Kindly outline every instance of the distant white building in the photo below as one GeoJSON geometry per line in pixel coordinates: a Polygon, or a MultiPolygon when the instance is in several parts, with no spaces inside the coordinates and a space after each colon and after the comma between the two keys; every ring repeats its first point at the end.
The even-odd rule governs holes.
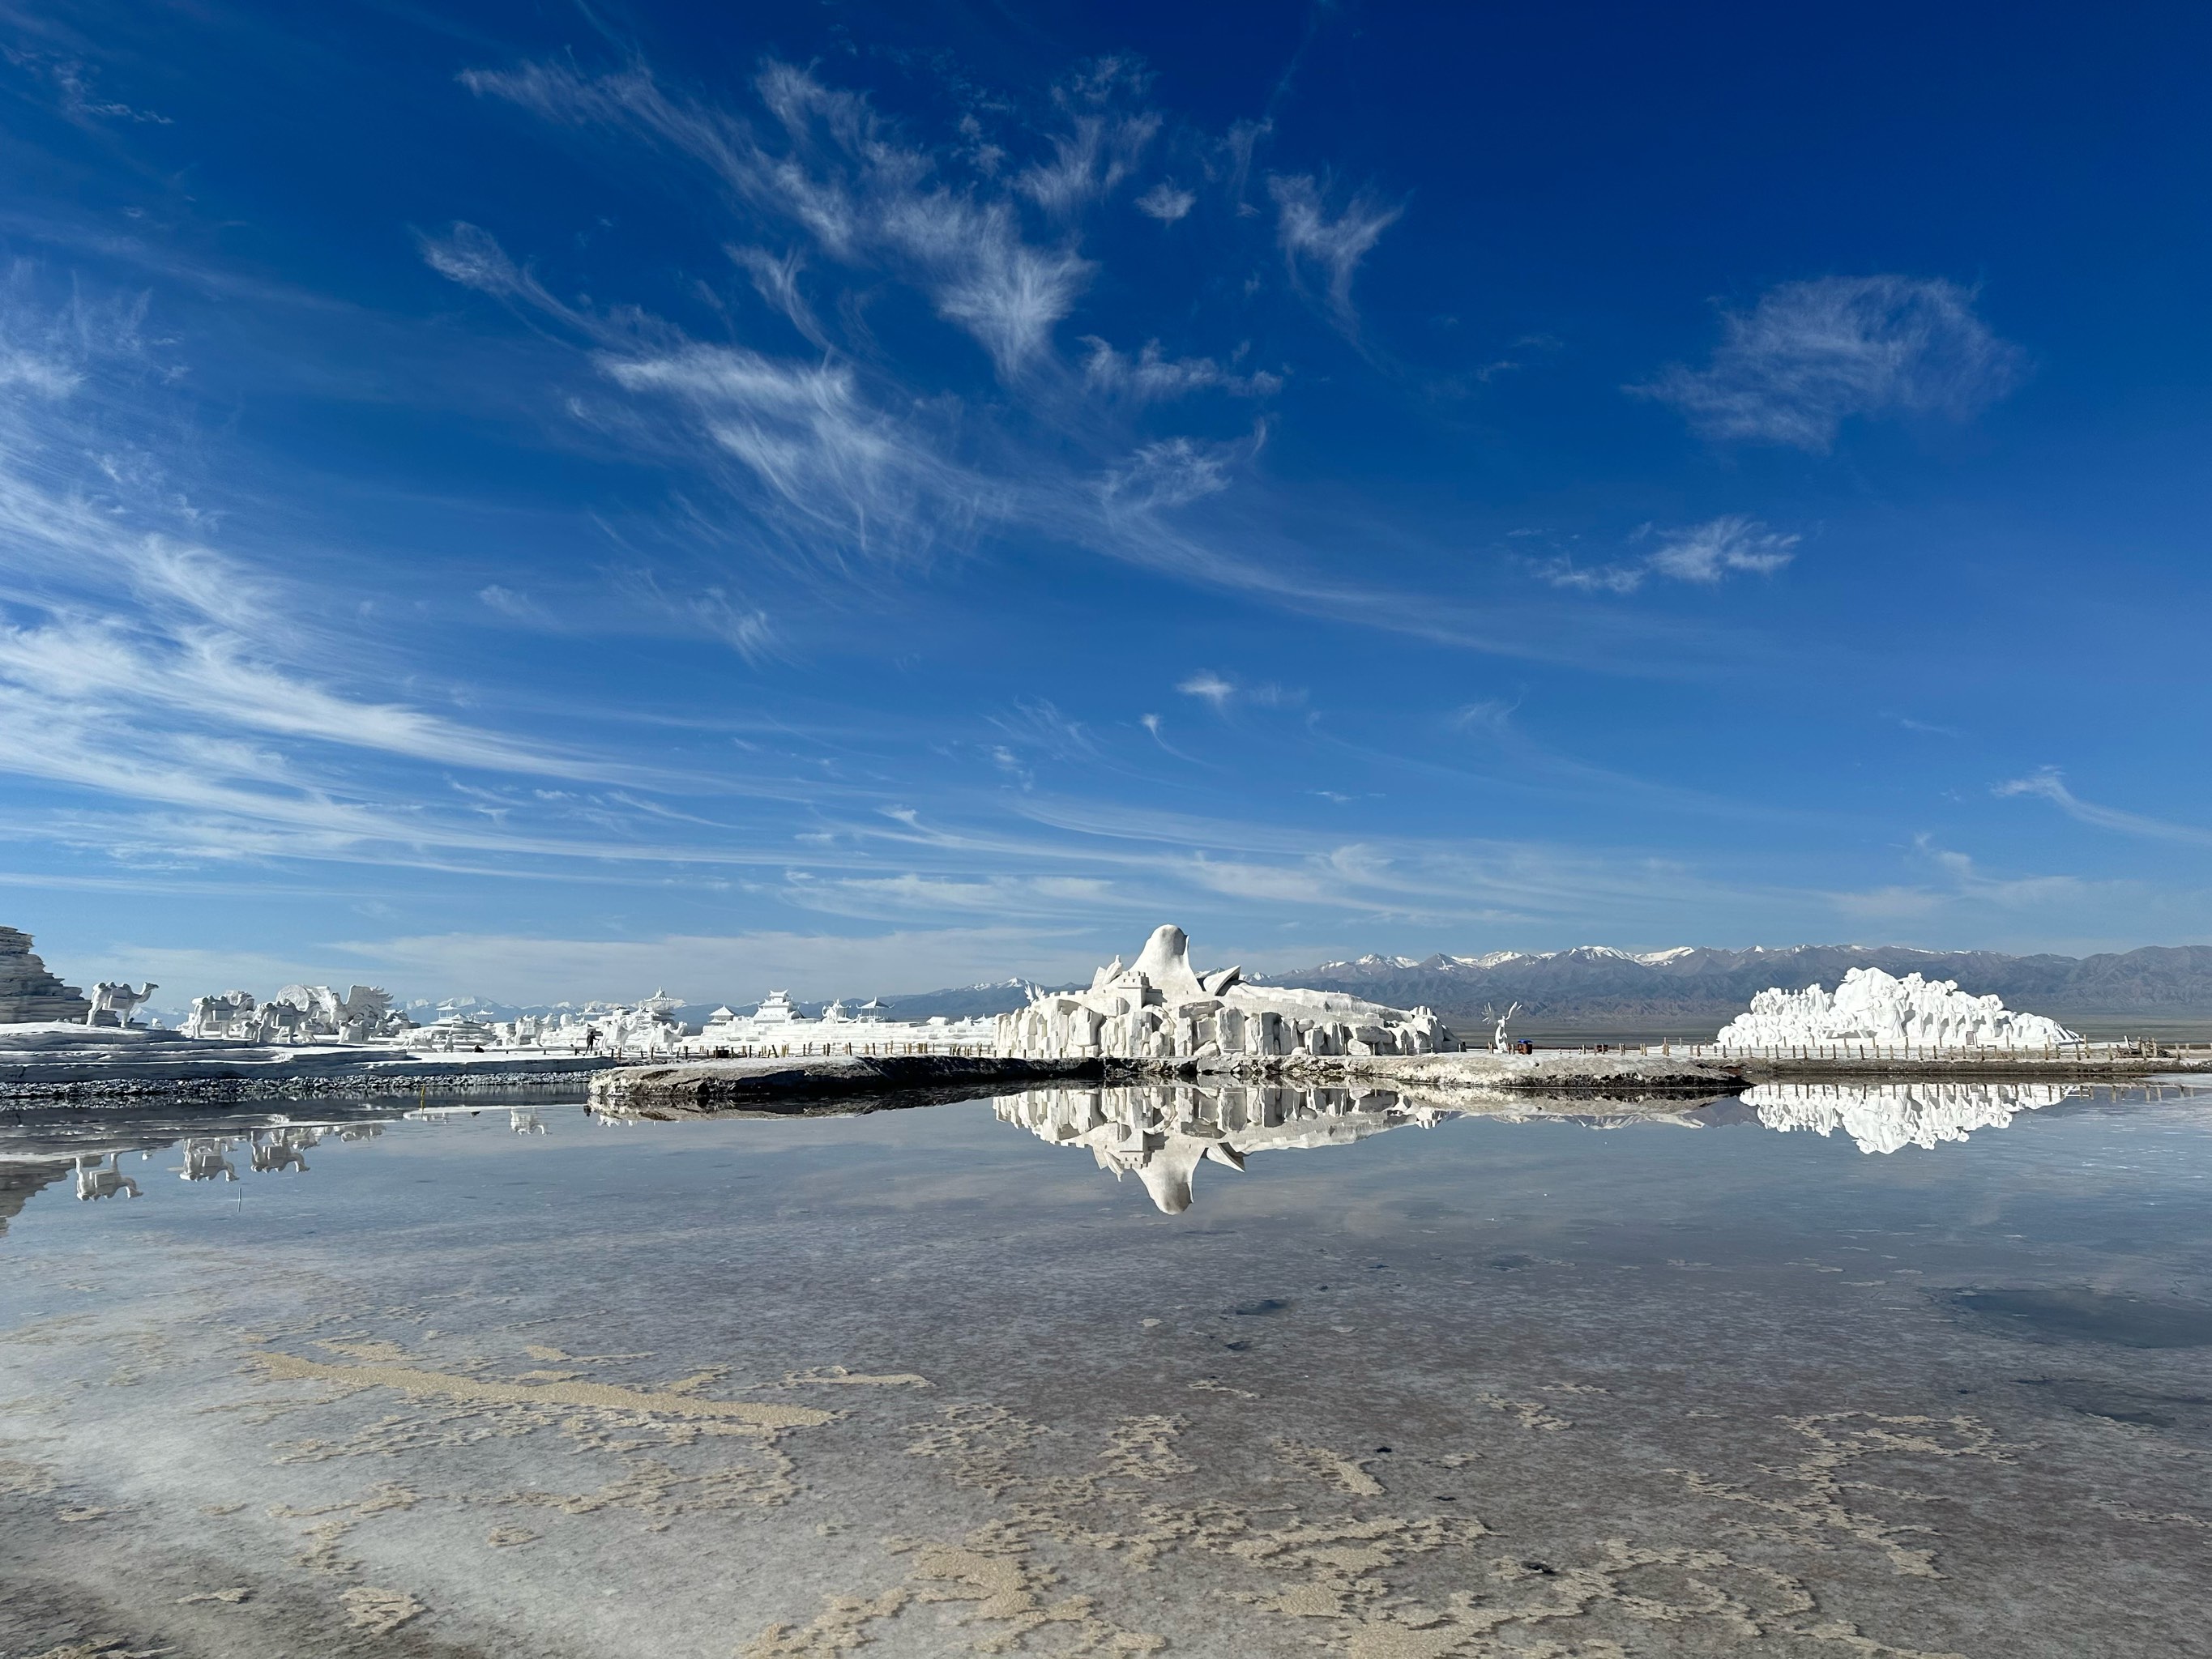
{"type": "Polygon", "coordinates": [[[718,1007],[699,1031],[684,1041],[684,1052],[697,1054],[788,1049],[796,1054],[811,1049],[824,1053],[884,1053],[925,1047],[933,1051],[989,1051],[997,1039],[994,1022],[987,1018],[950,1021],[939,1016],[921,1024],[891,1020],[888,1006],[875,998],[856,1006],[832,1000],[817,1020],[804,1014],[785,990],[771,990],[751,1014],[738,1014],[726,1006],[718,1007]]]}

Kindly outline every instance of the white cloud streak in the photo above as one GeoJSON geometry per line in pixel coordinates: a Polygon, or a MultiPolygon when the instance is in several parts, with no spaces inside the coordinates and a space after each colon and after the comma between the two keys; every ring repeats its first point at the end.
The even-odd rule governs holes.
{"type": "Polygon", "coordinates": [[[2148,817],[2082,800],[2066,787],[2061,771],[2047,767],[2027,777],[2008,781],[1995,787],[1993,793],[1999,797],[2032,797],[2045,799],[2076,821],[2136,837],[2194,846],[2212,846],[2212,830],[2148,817]]]}
{"type": "Polygon", "coordinates": [[[1340,325],[1350,331],[1358,323],[1351,291],[1358,266],[1389,226],[1403,215],[1403,205],[1384,205],[1363,194],[1354,196],[1336,216],[1328,214],[1322,188],[1312,176],[1270,175],[1267,186],[1278,210],[1277,238],[1294,280],[1304,263],[1318,266],[1324,276],[1328,306],[1340,325]]]}
{"type": "Polygon", "coordinates": [[[1751,310],[1723,313],[1723,340],[1703,370],[1676,365],[1630,392],[1674,405],[1702,434],[1717,440],[1772,443],[1823,453],[1832,448],[1845,419],[1886,416],[1969,418],[2014,388],[2026,374],[2026,354],[1995,335],[1975,311],[1976,291],[1942,280],[1881,275],[1786,283],[1768,290],[1751,310]]]}
{"type": "Polygon", "coordinates": [[[1134,204],[1139,211],[1164,224],[1173,224],[1188,216],[1196,205],[1197,197],[1192,191],[1177,186],[1170,180],[1163,180],[1137,198],[1134,204]]]}
{"type": "MultiPolygon", "coordinates": [[[[1068,313],[1089,278],[1091,266],[1070,246],[1038,246],[1025,240],[1012,203],[938,181],[938,159],[903,143],[861,95],[828,88],[805,70],[770,63],[756,79],[756,93],[783,131],[781,145],[765,143],[749,122],[664,89],[647,68],[592,76],[561,64],[537,64],[507,71],[468,70],[460,78],[478,94],[500,97],[562,125],[607,126],[636,133],[691,158],[746,204],[809,234],[828,257],[850,264],[885,259],[930,295],[940,316],[967,331],[988,352],[1002,379],[1016,380],[1048,349],[1053,327],[1068,313]]],[[[1068,210],[1119,181],[1150,130],[1135,116],[1114,127],[1086,116],[1059,145],[1054,162],[1024,173],[1024,194],[1068,210]]]]}
{"type": "Polygon", "coordinates": [[[1638,561],[1581,566],[1563,556],[1537,564],[1537,574],[1554,586],[1588,592],[1621,594],[1637,592],[1651,575],[1704,586],[1716,586],[1732,574],[1771,574],[1792,561],[1800,535],[1774,532],[1760,521],[1739,514],[1728,514],[1693,526],[1656,532],[1648,526],[1638,534],[1656,536],[1658,547],[1638,561]]]}
{"type": "Polygon", "coordinates": [[[1157,340],[1147,342],[1134,356],[1120,352],[1099,337],[1089,336],[1083,342],[1091,350],[1084,366],[1085,380],[1091,389],[1110,395],[1125,396],[1140,403],[1176,399],[1200,391],[1218,388],[1235,396],[1265,397],[1280,390],[1282,378],[1262,370],[1246,376],[1228,373],[1212,357],[1166,358],[1157,340]]]}

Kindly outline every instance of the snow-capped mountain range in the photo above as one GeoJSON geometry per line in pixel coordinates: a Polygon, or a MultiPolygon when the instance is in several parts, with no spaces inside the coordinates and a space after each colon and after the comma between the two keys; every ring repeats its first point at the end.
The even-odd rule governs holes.
{"type": "Polygon", "coordinates": [[[1396,1006],[1430,1006],[1449,1020],[1522,1003],[1519,1024],[1563,1029],[1649,1027],[1655,1033],[1718,1024],[1747,1007],[1753,994],[1773,986],[1797,991],[1817,982],[1832,988],[1850,969],[1865,967],[1955,981],[1967,993],[2000,995],[2008,1006],[2063,1018],[2212,1020],[2212,946],[2154,947],[2081,957],[1927,950],[1911,947],[1817,945],[1729,950],[1685,945],[1639,953],[1598,945],[1546,952],[1498,951],[1475,956],[1436,954],[1425,958],[1373,955],[1253,977],[1263,982],[1346,991],[1396,1006]]]}
{"type": "MultiPolygon", "coordinates": [[[[1709,1037],[1770,986],[1798,991],[1817,982],[1832,989],[1851,967],[1867,967],[1958,982],[1962,990],[2075,1024],[2212,1023],[2212,946],[2154,947],[2084,957],[1832,945],[1728,950],[1683,945],[1644,952],[1592,945],[1553,951],[1411,957],[1376,954],[1246,977],[1256,984],[1343,991],[1393,1006],[1425,1006],[1472,1031],[1486,1010],[1522,1005],[1514,1024],[1522,1030],[1709,1037]]],[[[858,987],[843,999],[851,1006],[879,994],[898,1019],[961,1018],[1011,1012],[1027,1004],[1032,982],[1013,978],[989,983],[888,995],[858,987]]],[[[409,1005],[418,1022],[457,1012],[490,1020],[551,1010],[458,997],[409,1005]]],[[[767,988],[763,981],[718,1000],[741,1009],[752,1007],[767,988]]],[[[716,1003],[688,999],[677,1016],[696,1024],[716,1003]]],[[[804,1012],[818,1016],[823,1004],[807,1001],[804,1012]]]]}

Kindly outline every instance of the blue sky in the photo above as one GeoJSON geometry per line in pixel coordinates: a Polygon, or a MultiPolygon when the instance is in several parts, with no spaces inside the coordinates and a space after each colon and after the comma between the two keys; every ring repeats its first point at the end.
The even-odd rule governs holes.
{"type": "Polygon", "coordinates": [[[9,15],[0,143],[0,914],[74,975],[155,977],[169,995],[309,976],[421,995],[823,994],[1077,971],[1175,919],[1207,958],[1280,967],[1346,953],[1846,940],[2075,951],[2204,939],[2212,912],[2212,781],[2206,778],[2208,157],[2199,9],[1865,7],[1839,17],[1764,8],[802,4],[737,7],[56,5],[9,15]]]}

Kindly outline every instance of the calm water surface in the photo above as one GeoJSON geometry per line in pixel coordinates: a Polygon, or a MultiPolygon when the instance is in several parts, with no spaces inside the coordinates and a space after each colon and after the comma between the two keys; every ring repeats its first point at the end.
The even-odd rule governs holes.
{"type": "Polygon", "coordinates": [[[2203,1607],[2212,1577],[2212,1097],[1781,1091],[1713,1104],[1469,1117],[1384,1097],[1164,1090],[1055,1092],[842,1118],[606,1124],[572,1102],[322,1128],[76,1113],[0,1123],[0,1655],[922,1656],[1014,1653],[1594,1658],[1623,1655],[2050,1656],[2212,1654],[2203,1607]]]}

